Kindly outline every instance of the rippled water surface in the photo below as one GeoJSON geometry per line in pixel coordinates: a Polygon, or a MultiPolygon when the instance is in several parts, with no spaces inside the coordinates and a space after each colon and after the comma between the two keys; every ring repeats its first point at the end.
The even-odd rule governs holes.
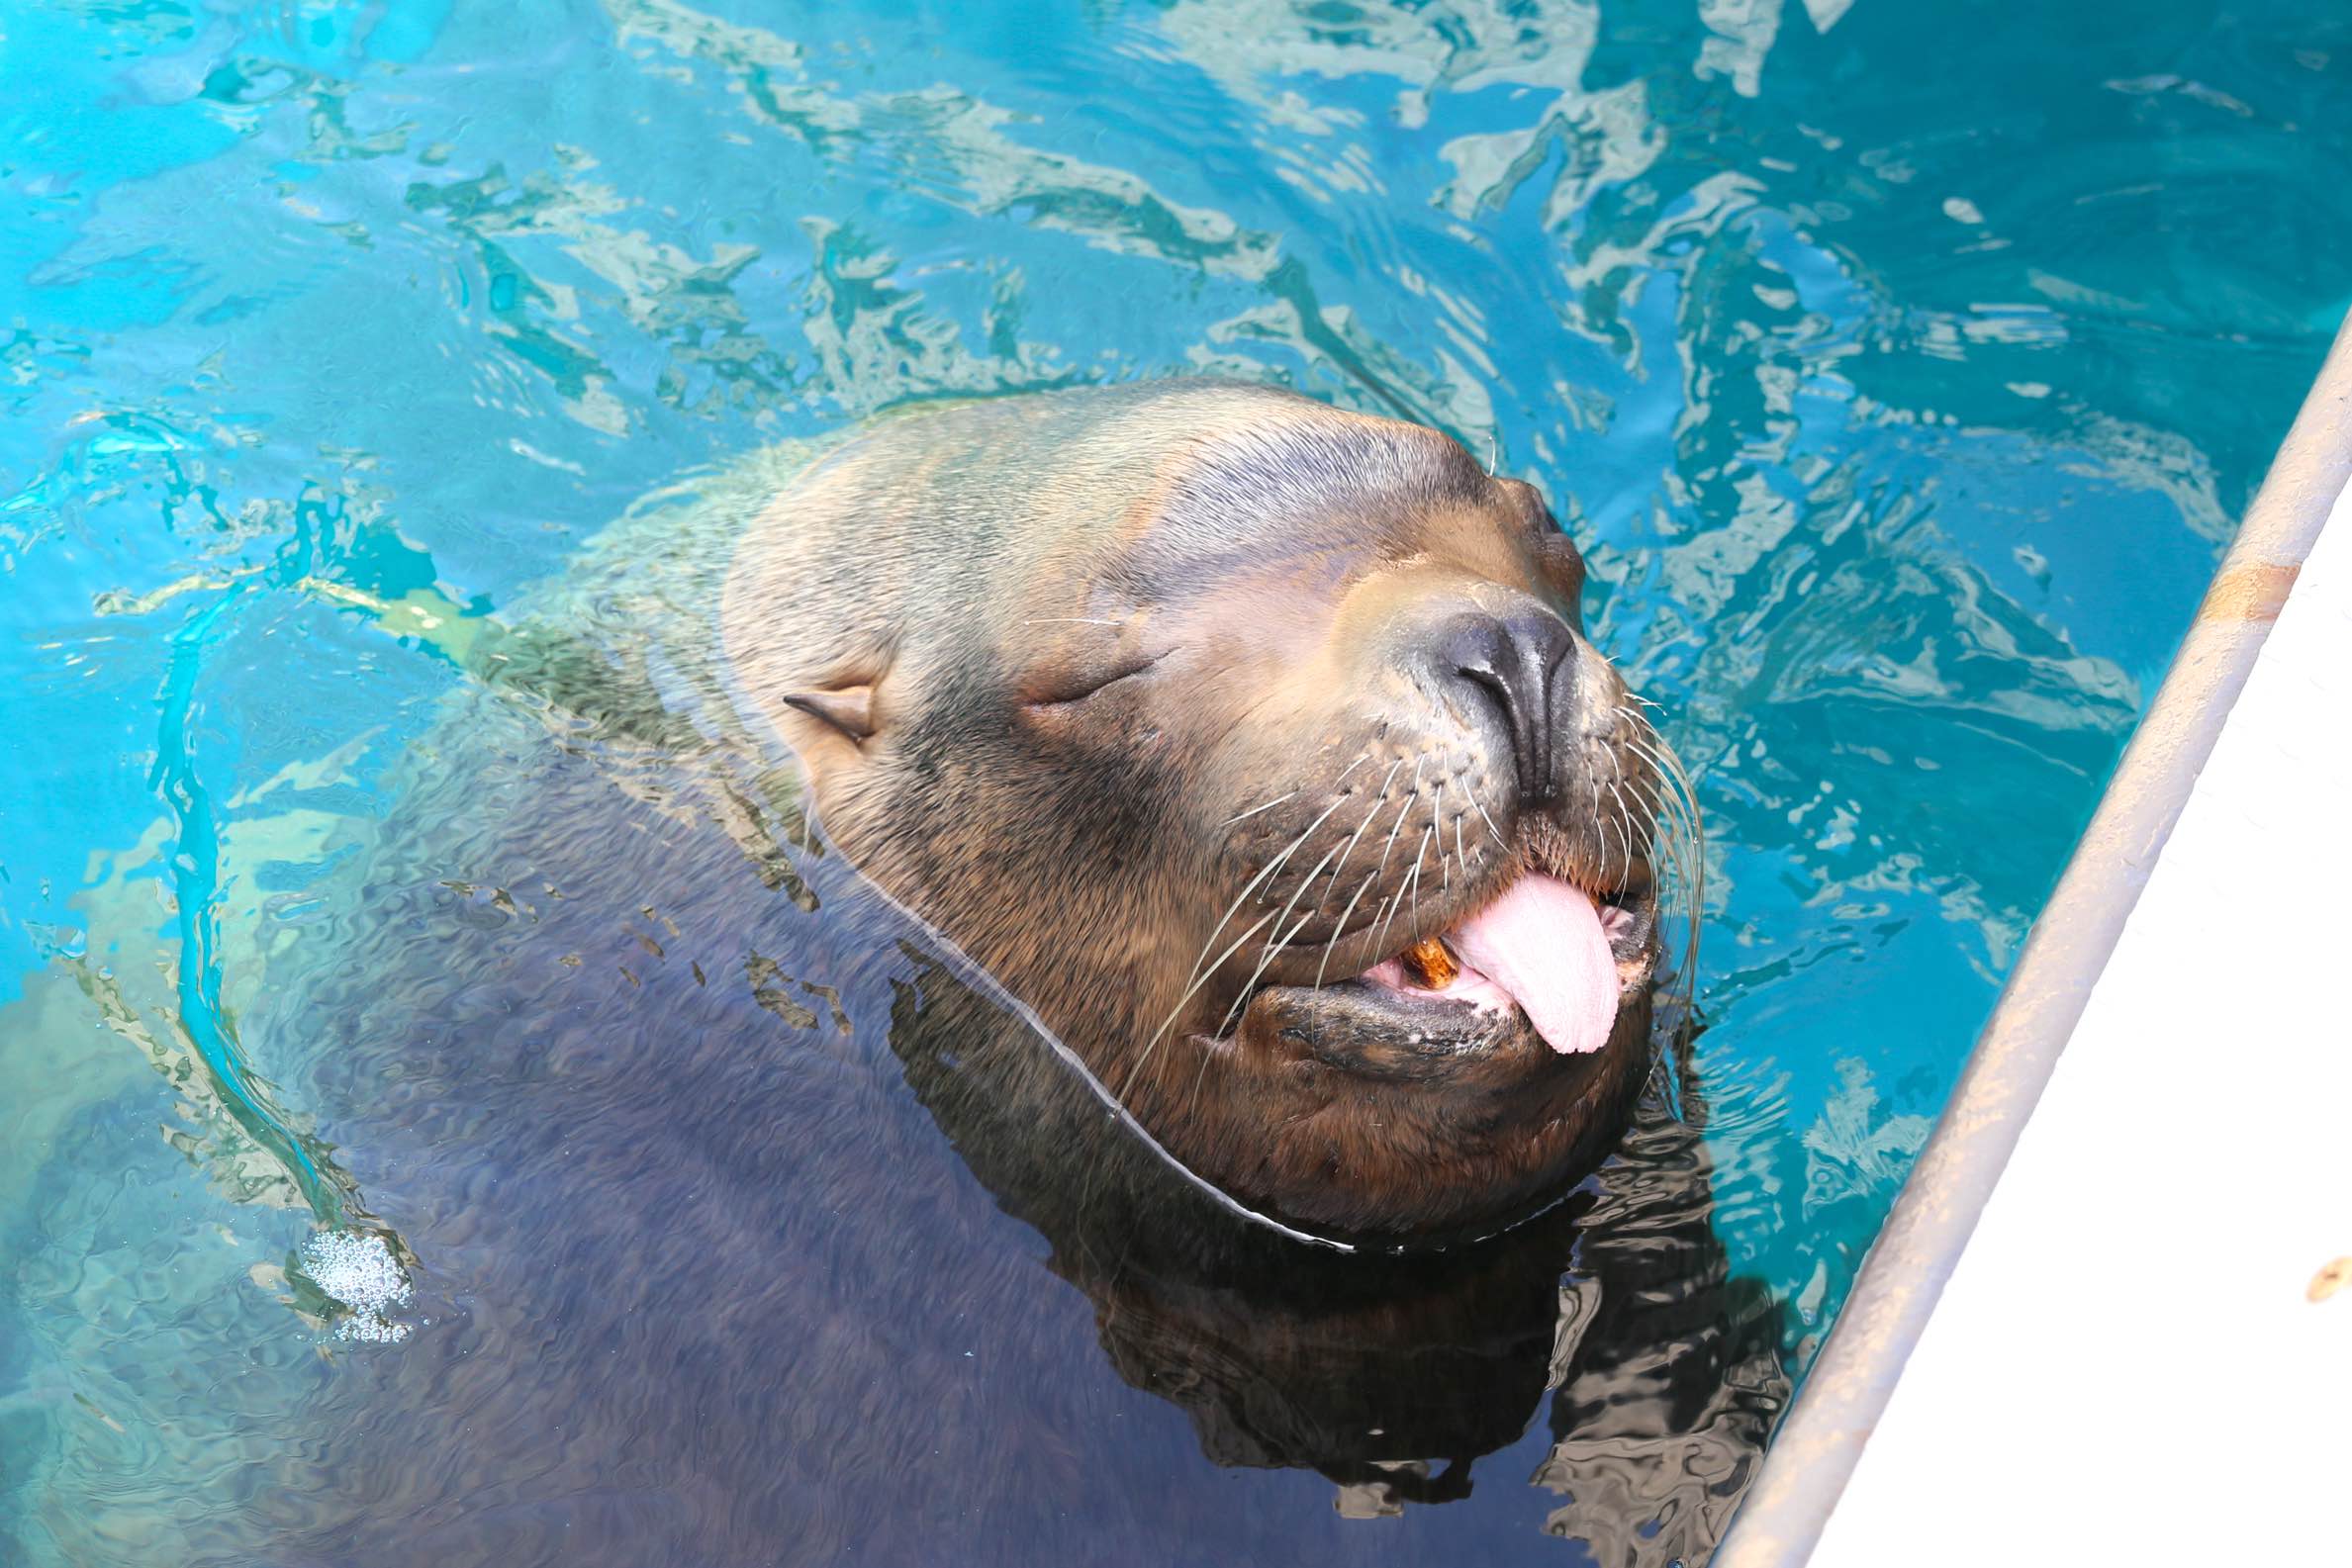
{"type": "Polygon", "coordinates": [[[2339,6],[1727,0],[1492,5],[1223,0],[1020,6],[529,0],[468,6],[16,0],[0,21],[0,1561],[1662,1561],[1703,1558],[1808,1362],[2352,292],[2352,29],[2339,6]],[[1244,1252],[1205,1279],[1104,1266],[1100,1218],[1065,1211],[954,1086],[986,1075],[957,1021],[988,1010],[820,858],[788,855],[716,773],[687,778],[618,729],[474,689],[402,602],[493,618],[572,602],[608,632],[635,623],[629,569],[582,564],[615,517],[649,518],[744,454],[907,402],[1182,373],[1261,379],[1436,425],[1546,492],[1595,567],[1588,616],[1692,764],[1711,833],[1691,1127],[1652,1112],[1570,1213],[1480,1259],[1340,1279],[1244,1252]],[[702,841],[774,850],[772,937],[743,937],[741,897],[684,874],[702,841]]]}

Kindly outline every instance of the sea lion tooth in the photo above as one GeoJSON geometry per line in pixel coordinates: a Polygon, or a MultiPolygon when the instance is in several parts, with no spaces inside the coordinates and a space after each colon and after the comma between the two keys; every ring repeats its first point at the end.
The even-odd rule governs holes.
{"type": "Polygon", "coordinates": [[[1422,939],[1406,949],[1401,956],[1402,962],[1418,983],[1429,989],[1443,989],[1452,983],[1458,973],[1458,966],[1440,940],[1434,937],[1422,939]]]}

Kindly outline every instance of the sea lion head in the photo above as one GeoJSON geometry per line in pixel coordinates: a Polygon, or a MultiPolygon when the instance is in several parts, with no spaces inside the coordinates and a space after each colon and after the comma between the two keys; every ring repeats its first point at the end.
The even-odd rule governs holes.
{"type": "Polygon", "coordinates": [[[1581,632],[1583,561],[1531,486],[1491,475],[1448,436],[1260,388],[1169,384],[970,404],[883,422],[814,463],[747,522],[724,596],[722,643],[740,697],[798,753],[823,835],[1033,1007],[1172,1156],[1251,1207],[1322,1233],[1392,1241],[1458,1236],[1524,1215],[1605,1155],[1647,1069],[1647,994],[1658,953],[1650,854],[1663,751],[1617,673],[1581,632]]]}

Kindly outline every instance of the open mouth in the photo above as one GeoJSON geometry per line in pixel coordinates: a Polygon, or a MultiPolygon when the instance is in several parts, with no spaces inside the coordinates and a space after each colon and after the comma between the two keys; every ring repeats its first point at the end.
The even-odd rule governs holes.
{"type": "Polygon", "coordinates": [[[1598,893],[1540,864],[1518,869],[1500,887],[1442,931],[1423,936],[1359,975],[1317,987],[1275,984],[1252,995],[1243,1016],[1276,1034],[1295,1035],[1327,1056],[1345,1040],[1347,1056],[1402,1049],[1408,1056],[1485,1054],[1502,1042],[1532,1035],[1558,1058],[1597,1054],[1610,1043],[1626,999],[1650,981],[1658,956],[1653,892],[1647,868],[1638,863],[1620,886],[1598,893]]]}
{"type": "Polygon", "coordinates": [[[1408,997],[1463,1002],[1479,1013],[1507,1015],[1516,1009],[1554,1052],[1567,1056],[1597,1052],[1608,1044],[1624,994],[1647,979],[1654,958],[1646,897],[1630,891],[1597,896],[1562,877],[1527,870],[1506,886],[1500,895],[1440,936],[1425,937],[1361,976],[1366,986],[1408,997]]]}

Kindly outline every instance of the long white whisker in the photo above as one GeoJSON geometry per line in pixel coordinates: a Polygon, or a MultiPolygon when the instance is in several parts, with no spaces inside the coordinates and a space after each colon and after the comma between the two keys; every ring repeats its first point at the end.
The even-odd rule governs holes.
{"type": "MultiPolygon", "coordinates": [[[[1336,844],[1301,879],[1278,915],[1277,920],[1286,918],[1304,893],[1324,868],[1340,850],[1336,844]]],[[[1269,962],[1277,944],[1270,942],[1268,949],[1269,962]]],[[[1321,899],[1309,912],[1309,917],[1321,907],[1321,899]]]]}
{"type": "Polygon", "coordinates": [[[1657,782],[1655,807],[1671,827],[1667,840],[1667,849],[1679,872],[1687,876],[1695,869],[1684,853],[1686,845],[1695,848],[1701,838],[1695,801],[1688,793],[1686,782],[1677,779],[1665,759],[1638,740],[1628,742],[1637,753],[1650,761],[1657,782]]]}
{"type": "Polygon", "coordinates": [[[1621,886],[1630,879],[1634,856],[1630,824],[1632,809],[1625,799],[1620,783],[1612,782],[1608,788],[1616,809],[1609,824],[1614,827],[1620,840],[1622,852],[1621,876],[1615,880],[1621,886]]]}
{"type": "Polygon", "coordinates": [[[1477,811],[1498,846],[1507,851],[1509,847],[1476,795],[1475,791],[1464,785],[1464,791],[1477,811]]]}
{"type": "Polygon", "coordinates": [[[1663,843],[1686,905],[1685,942],[1679,990],[1686,1013],[1695,990],[1698,942],[1704,910],[1705,875],[1704,834],[1695,793],[1687,772],[1665,738],[1645,720],[1628,739],[1629,748],[1648,762],[1654,772],[1658,808],[1671,827],[1663,843]]]}
{"type": "Polygon", "coordinates": [[[1199,975],[1201,962],[1218,936],[1259,885],[1275,873],[1308,838],[1330,813],[1326,811],[1267,863],[1248,882],[1212,929],[1187,976],[1187,982],[1199,975]]]}
{"type": "Polygon", "coordinates": [[[1373,917],[1380,922],[1373,943],[1375,951],[1384,953],[1386,936],[1396,908],[1401,906],[1401,901],[1392,894],[1384,896],[1381,904],[1373,917]]]}
{"type": "Polygon", "coordinates": [[[1346,797],[1338,797],[1304,828],[1243,890],[1242,897],[1246,897],[1270,873],[1277,869],[1299,848],[1303,845],[1338,808],[1346,797]]]}
{"type": "Polygon", "coordinates": [[[1319,906],[1310,909],[1276,939],[1270,939],[1263,951],[1260,961],[1234,1000],[1217,1031],[1220,1037],[1246,1006],[1257,983],[1278,951],[1290,941],[1319,911],[1319,906]]]}
{"type": "MultiPolygon", "coordinates": [[[[1335,887],[1356,845],[1385,802],[1385,793],[1397,771],[1401,770],[1403,759],[1399,758],[1393,763],[1388,775],[1384,778],[1372,805],[1363,822],[1349,840],[1346,848],[1331,873],[1331,887],[1335,887]]],[[[1331,888],[1327,887],[1324,895],[1328,897],[1331,888]]]]}
{"type": "Polygon", "coordinates": [[[1687,849],[1695,834],[1688,808],[1667,785],[1662,773],[1653,776],[1656,781],[1654,791],[1645,795],[1655,817],[1664,830],[1657,840],[1667,862],[1679,881],[1687,885],[1692,868],[1687,849]]]}
{"type": "Polygon", "coordinates": [[[1317,990],[1321,989],[1332,953],[1339,943],[1355,907],[1376,878],[1377,873],[1367,876],[1347,904],[1324,947],[1323,959],[1319,965],[1314,985],[1317,990]]]}
{"type": "MultiPolygon", "coordinates": [[[[1695,795],[1688,773],[1668,742],[1647,721],[1641,721],[1639,729],[1627,737],[1627,741],[1665,775],[1673,779],[1683,792],[1695,801],[1695,795]]],[[[1628,713],[1629,718],[1639,717],[1628,713]]]]}
{"type": "Polygon", "coordinates": [[[1401,798],[1397,818],[1388,835],[1377,870],[1383,873],[1398,834],[1409,814],[1413,796],[1409,794],[1401,798]]]}
{"type": "MultiPolygon", "coordinates": [[[[1408,817],[1413,797],[1408,795],[1400,799],[1396,821],[1392,826],[1380,861],[1374,872],[1375,876],[1383,875],[1399,831],[1408,817]]],[[[1379,936],[1375,940],[1375,946],[1384,947],[1387,931],[1396,911],[1404,905],[1401,896],[1392,894],[1382,900],[1386,915],[1381,924],[1379,936]]]]}
{"type": "Polygon", "coordinates": [[[1229,826],[1258,814],[1296,796],[1301,791],[1295,788],[1225,820],[1220,826],[1229,826]]]}
{"type": "MultiPolygon", "coordinates": [[[[1621,752],[1614,746],[1608,749],[1614,777],[1610,784],[1611,795],[1617,806],[1616,822],[1624,853],[1624,862],[1618,881],[1621,885],[1631,878],[1634,854],[1631,839],[1633,808],[1625,798],[1624,790],[1628,784],[1621,752]]],[[[1650,839],[1655,837],[1655,814],[1652,810],[1650,839]]]]}
{"type": "Polygon", "coordinates": [[[1451,882],[1450,869],[1445,859],[1442,835],[1443,825],[1442,811],[1446,787],[1446,780],[1442,775],[1432,798],[1432,819],[1430,832],[1438,836],[1438,845],[1440,850],[1441,891],[1450,892],[1451,882]]]}
{"type": "Polygon", "coordinates": [[[1292,855],[1338,807],[1338,798],[1259,871],[1243,888],[1212,929],[1188,973],[1185,987],[1174,1009],[1154,1033],[1119,1092],[1122,1101],[1140,1070],[1154,1053],[1160,1040],[1180,1016],[1185,1005],[1222,964],[1257,932],[1280,916],[1272,915],[1259,921],[1204,969],[1203,965],[1217,938],[1257,887],[1280,869],[1292,855]]]}
{"type": "Polygon", "coordinates": [[[1270,914],[1264,917],[1241,935],[1186,989],[1170,1015],[1156,1031],[1122,1084],[1117,1097],[1124,1102],[1136,1078],[1162,1039],[1181,1014],[1185,1004],[1228,959],[1262,929],[1277,917],[1270,914]]]}
{"type": "Polygon", "coordinates": [[[1408,884],[1411,892],[1413,912],[1414,930],[1419,934],[1420,922],[1418,912],[1418,888],[1421,877],[1423,860],[1429,841],[1435,831],[1434,824],[1430,829],[1426,829],[1418,846],[1408,884]]]}

